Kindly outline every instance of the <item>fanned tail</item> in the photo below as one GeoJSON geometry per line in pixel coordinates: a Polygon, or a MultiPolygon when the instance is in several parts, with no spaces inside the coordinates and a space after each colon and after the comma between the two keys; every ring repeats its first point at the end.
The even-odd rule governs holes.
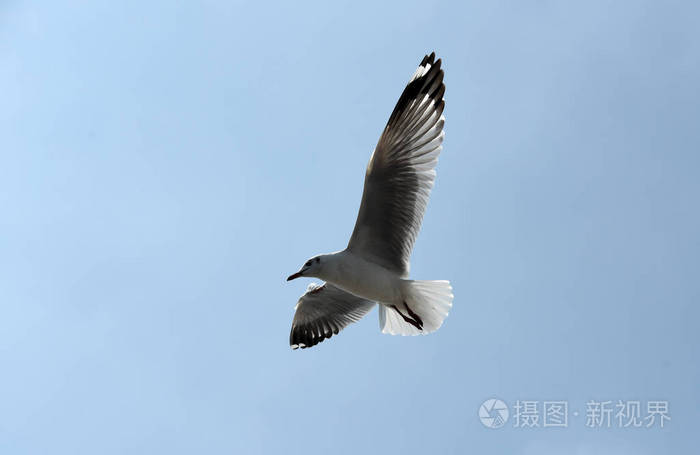
{"type": "Polygon", "coordinates": [[[380,327],[383,333],[395,335],[412,335],[427,334],[435,331],[440,328],[451,308],[453,299],[452,288],[449,281],[424,281],[404,280],[403,285],[404,304],[388,306],[379,305],[379,313],[380,327]]]}

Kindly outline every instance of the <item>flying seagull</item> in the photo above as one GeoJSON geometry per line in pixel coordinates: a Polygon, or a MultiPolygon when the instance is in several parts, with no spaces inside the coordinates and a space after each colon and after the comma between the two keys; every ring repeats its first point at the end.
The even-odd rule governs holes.
{"type": "Polygon", "coordinates": [[[422,220],[436,174],[435,170],[444,137],[444,86],[440,59],[435,60],[435,53],[424,57],[399,99],[371,157],[365,175],[364,190],[357,220],[347,248],[335,253],[318,255],[308,260],[299,271],[288,277],[287,281],[302,277],[315,277],[326,281],[323,285],[311,284],[296,306],[289,342],[293,349],[311,347],[337,333],[349,324],[358,321],[378,303],[381,333],[406,335],[429,334],[441,326],[452,305],[453,296],[450,281],[417,281],[408,279],[410,257],[422,220]]]}

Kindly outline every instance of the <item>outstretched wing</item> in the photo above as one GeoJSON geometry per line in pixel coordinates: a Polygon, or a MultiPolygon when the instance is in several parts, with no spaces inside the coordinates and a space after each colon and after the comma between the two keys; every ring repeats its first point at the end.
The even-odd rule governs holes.
{"type": "Polygon", "coordinates": [[[444,107],[444,86],[440,60],[433,53],[424,58],[399,99],[381,136],[367,167],[362,201],[355,227],[348,246],[348,250],[398,273],[402,276],[408,276],[410,257],[422,220],[436,174],[435,169],[442,146],[444,118],[442,114],[444,107]]]}
{"type": "Polygon", "coordinates": [[[296,307],[290,335],[290,346],[294,349],[311,347],[336,334],[348,325],[359,320],[372,309],[375,303],[346,292],[328,283],[321,285],[313,283],[308,288],[305,294],[300,297],[296,307]]]}

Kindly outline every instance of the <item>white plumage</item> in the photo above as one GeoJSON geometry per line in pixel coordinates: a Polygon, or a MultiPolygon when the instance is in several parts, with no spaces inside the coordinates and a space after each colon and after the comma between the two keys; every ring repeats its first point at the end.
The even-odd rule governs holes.
{"type": "Polygon", "coordinates": [[[366,314],[378,302],[380,325],[383,333],[407,335],[426,334],[438,329],[451,308],[453,296],[449,281],[420,281],[408,280],[411,253],[418,234],[436,175],[435,171],[444,135],[444,83],[440,60],[433,53],[424,58],[400,97],[370,159],[365,176],[364,190],[356,224],[347,248],[340,252],[317,256],[306,262],[300,271],[290,276],[288,280],[303,276],[316,277],[325,280],[326,284],[311,288],[299,299],[290,336],[291,347],[310,347],[329,337],[366,314]]]}

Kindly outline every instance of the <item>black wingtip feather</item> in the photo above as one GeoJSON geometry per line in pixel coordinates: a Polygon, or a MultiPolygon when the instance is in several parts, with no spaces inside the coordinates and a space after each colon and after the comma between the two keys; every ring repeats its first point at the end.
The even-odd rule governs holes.
{"type": "Polygon", "coordinates": [[[312,347],[320,343],[338,333],[337,331],[331,331],[328,333],[314,333],[311,328],[304,326],[302,327],[293,327],[290,333],[290,338],[289,343],[291,348],[295,350],[299,348],[304,349],[312,347]]]}
{"type": "Polygon", "coordinates": [[[324,341],[325,339],[330,338],[330,336],[314,337],[305,336],[301,336],[292,340],[294,341],[290,341],[290,347],[293,349],[299,349],[297,348],[306,349],[312,347],[324,341]]]}
{"type": "Polygon", "coordinates": [[[443,80],[444,76],[444,72],[441,68],[441,59],[435,60],[435,54],[433,51],[430,55],[426,55],[421,62],[420,66],[425,67],[427,63],[431,65],[428,71],[424,74],[408,83],[394,108],[387,124],[387,129],[396,120],[411,102],[421,93],[429,93],[432,99],[440,99],[444,94],[444,85],[443,80]]]}
{"type": "Polygon", "coordinates": [[[445,91],[445,87],[444,83],[441,83],[437,90],[433,93],[430,95],[432,99],[436,99],[441,100],[444,102],[443,98],[445,91]]]}
{"type": "Polygon", "coordinates": [[[427,64],[431,64],[431,66],[434,62],[435,56],[435,52],[430,53],[432,54],[426,55],[425,55],[421,62],[419,66],[424,66],[427,64]]]}

